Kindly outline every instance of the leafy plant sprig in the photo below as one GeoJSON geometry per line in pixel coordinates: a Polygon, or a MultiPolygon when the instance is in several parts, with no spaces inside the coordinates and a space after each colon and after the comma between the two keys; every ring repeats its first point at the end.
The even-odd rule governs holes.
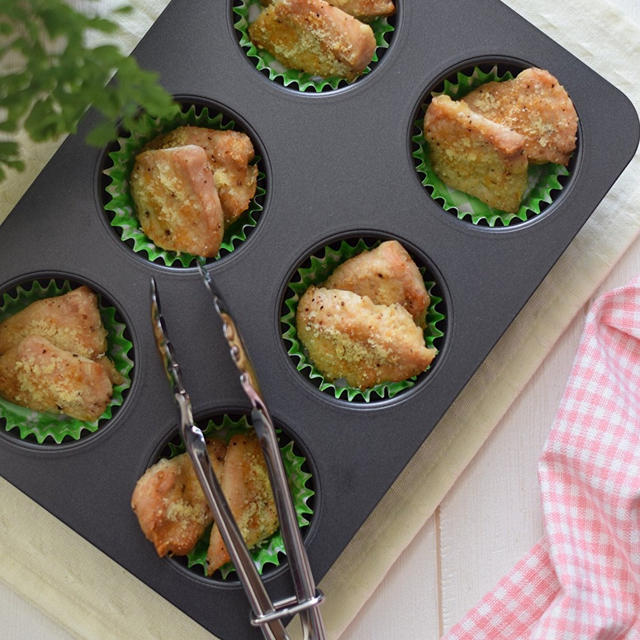
{"type": "Polygon", "coordinates": [[[118,25],[112,20],[133,10],[127,5],[116,9],[106,16],[91,16],[74,9],[63,0],[0,0],[0,134],[5,134],[0,141],[0,181],[6,178],[6,168],[20,171],[25,168],[19,145],[11,136],[22,128],[34,142],[53,140],[62,134],[75,132],[79,120],[89,105],[93,105],[105,118],[87,135],[87,143],[100,147],[115,137],[119,120],[126,128],[131,125],[140,107],[155,117],[169,117],[179,109],[171,97],[158,83],[157,74],[141,69],[133,57],[127,57],[113,44],[102,44],[91,48],[86,41],[88,33],[111,35],[117,31],[118,25]],[[114,73],[118,74],[112,83],[106,84],[114,73]]]}

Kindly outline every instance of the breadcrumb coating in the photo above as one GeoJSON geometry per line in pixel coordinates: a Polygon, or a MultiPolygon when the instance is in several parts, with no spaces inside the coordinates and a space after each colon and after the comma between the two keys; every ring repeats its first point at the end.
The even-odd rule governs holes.
{"type": "Polygon", "coordinates": [[[332,5],[361,20],[371,20],[378,17],[386,17],[392,15],[395,11],[394,3],[390,0],[328,0],[332,5]]]}
{"type": "Polygon", "coordinates": [[[274,0],[249,27],[249,34],[254,44],[268,51],[284,65],[322,77],[337,76],[350,80],[355,79],[371,61],[376,47],[375,37],[370,26],[363,23],[352,16],[322,0],[274,0]]]}
{"type": "Polygon", "coordinates": [[[390,305],[396,303],[401,305],[410,313],[417,325],[423,328],[426,326],[426,314],[430,301],[423,279],[418,268],[402,245],[394,240],[382,242],[376,249],[363,252],[338,266],[324,284],[326,289],[340,289],[354,292],[361,296],[368,296],[374,304],[390,305]]]}
{"type": "Polygon", "coordinates": [[[467,95],[463,100],[471,109],[496,122],[504,125],[525,137],[525,152],[530,162],[537,163],[552,162],[566,166],[575,148],[578,119],[574,106],[565,89],[550,72],[537,68],[524,69],[515,79],[499,82],[490,82],[479,87],[467,95]]]}
{"type": "Polygon", "coordinates": [[[0,355],[19,344],[24,338],[33,335],[45,338],[58,348],[95,361],[104,368],[113,384],[120,384],[125,380],[106,355],[107,346],[107,332],[102,323],[97,295],[87,287],[83,285],[65,294],[36,301],[30,304],[24,309],[0,323],[0,355]]]}
{"type": "Polygon", "coordinates": [[[398,304],[388,305],[376,305],[367,297],[348,291],[310,286],[299,301],[296,316],[297,334],[317,369],[329,380],[343,379],[351,386],[364,389],[383,382],[401,381],[423,372],[431,364],[437,350],[425,347],[423,332],[415,323],[408,311],[398,304]]]}
{"type": "Polygon", "coordinates": [[[65,294],[33,302],[24,309],[0,323],[0,354],[15,346],[28,335],[37,335],[46,338],[56,346],[93,360],[105,354],[107,347],[107,333],[102,324],[96,296],[87,286],[81,286],[65,294]]]}
{"type": "MultiPolygon", "coordinates": [[[[169,459],[162,459],[147,470],[137,483],[132,496],[131,505],[144,534],[153,544],[159,557],[167,555],[185,555],[193,548],[213,519],[207,502],[188,455],[184,453],[169,459]]],[[[226,451],[226,444],[217,438],[208,438],[207,449],[216,476],[221,482],[224,472],[223,463],[226,451]]]]}
{"type": "Polygon", "coordinates": [[[527,186],[528,161],[525,152],[525,138],[507,127],[494,122],[471,110],[464,101],[453,101],[448,95],[441,95],[434,98],[428,106],[424,121],[424,134],[428,145],[432,169],[445,184],[477,197],[488,205],[507,212],[517,212],[527,186]]]}
{"type": "Polygon", "coordinates": [[[250,138],[244,133],[231,130],[218,130],[193,126],[181,126],[165,134],[158,136],[145,146],[145,149],[162,149],[190,145],[196,145],[203,148],[213,175],[223,212],[225,225],[231,224],[244,212],[248,209],[250,201],[256,194],[258,171],[257,166],[249,164],[253,159],[255,154],[250,138]]]}
{"type": "MultiPolygon", "coordinates": [[[[147,470],[137,483],[130,502],[144,534],[154,545],[158,556],[171,555],[185,555],[191,551],[213,520],[209,507],[187,453],[168,459],[162,459],[147,470]]],[[[215,473],[242,534],[250,549],[273,534],[278,529],[278,518],[264,458],[255,433],[234,435],[227,444],[217,438],[207,438],[207,448],[215,473]]],[[[211,532],[207,561],[207,571],[209,575],[230,560],[218,529],[214,524],[211,532]]]]}
{"type": "Polygon", "coordinates": [[[112,398],[112,385],[107,372],[102,365],[92,360],[59,348],[45,338],[38,336],[27,336],[0,356],[0,395],[14,403],[34,410],[65,414],[77,419],[92,422],[96,420],[103,414],[112,398]]]}
{"type": "Polygon", "coordinates": [[[144,151],[137,156],[130,178],[130,188],[142,230],[156,245],[165,249],[206,257],[216,257],[222,240],[224,229],[224,218],[222,208],[206,153],[201,146],[187,145],[178,147],[144,151]]]}
{"type": "MultiPolygon", "coordinates": [[[[266,466],[260,445],[255,433],[235,435],[229,441],[224,463],[224,474],[222,480],[222,488],[231,510],[246,543],[250,549],[273,534],[278,529],[279,523],[272,491],[266,466]]],[[[229,556],[217,526],[212,528],[207,556],[207,574],[210,575],[230,560],[229,556]]]]}
{"type": "MultiPolygon", "coordinates": [[[[395,12],[395,7],[392,0],[326,0],[332,5],[361,20],[367,21],[376,18],[390,16],[395,12]]],[[[261,0],[261,4],[266,5],[270,4],[271,0],[261,0]]]]}

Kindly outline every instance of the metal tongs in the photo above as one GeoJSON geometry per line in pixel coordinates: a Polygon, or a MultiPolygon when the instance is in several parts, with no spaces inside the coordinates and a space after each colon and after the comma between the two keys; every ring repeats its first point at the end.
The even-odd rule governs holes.
{"type": "Polygon", "coordinates": [[[202,432],[194,423],[189,395],[183,385],[180,367],[175,357],[173,348],[168,338],[165,321],[161,313],[156,283],[151,278],[151,319],[157,345],[180,412],[180,432],[202,488],[231,559],[236,569],[252,610],[251,624],[260,628],[266,640],[290,640],[281,618],[299,613],[305,640],[325,640],[324,626],[317,607],[323,599],[322,593],[316,589],[307,556],[303,545],[273,424],[260,393],[254,372],[233,321],[223,309],[220,297],[216,294],[209,276],[201,267],[204,282],[213,296],[216,309],[223,321],[224,334],[230,346],[231,355],[240,372],[241,384],[252,405],[251,419],[265,457],[279,518],[281,531],[296,595],[273,603],[260,577],[212,468],[202,432]]]}

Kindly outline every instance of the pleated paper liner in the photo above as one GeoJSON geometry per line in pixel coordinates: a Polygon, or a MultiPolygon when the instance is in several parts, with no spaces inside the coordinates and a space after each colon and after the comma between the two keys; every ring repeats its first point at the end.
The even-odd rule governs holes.
{"type": "MultiPolygon", "coordinates": [[[[283,339],[289,344],[288,353],[294,361],[297,370],[311,380],[321,391],[331,394],[338,399],[345,397],[348,401],[369,402],[393,397],[413,387],[424,373],[399,382],[380,383],[370,388],[362,390],[339,382],[326,380],[323,375],[312,363],[297,336],[295,317],[299,299],[311,285],[321,286],[338,265],[364,251],[378,247],[380,240],[368,240],[362,239],[348,241],[344,240],[338,244],[325,247],[314,255],[302,266],[298,268],[286,291],[281,322],[283,339]]],[[[430,296],[430,303],[427,313],[424,334],[426,347],[436,347],[444,335],[445,317],[443,298],[437,295],[437,282],[428,279],[429,275],[424,267],[417,263],[425,280],[426,289],[430,296]]]]}
{"type": "MultiPolygon", "coordinates": [[[[518,212],[510,213],[493,208],[475,197],[446,185],[440,180],[431,167],[428,144],[425,139],[423,129],[424,117],[428,103],[421,106],[414,124],[415,133],[412,138],[414,151],[412,155],[416,163],[416,170],[422,177],[421,182],[426,187],[432,198],[440,203],[444,210],[456,214],[459,219],[492,227],[509,225],[529,220],[539,214],[548,204],[552,203],[555,193],[563,189],[563,178],[569,175],[569,171],[564,165],[549,163],[541,165],[529,164],[528,175],[528,187],[524,195],[518,212]]],[[[509,70],[501,74],[496,64],[487,73],[476,66],[470,74],[458,72],[455,83],[445,79],[443,90],[439,92],[433,92],[432,96],[444,93],[455,100],[462,98],[476,88],[488,82],[509,80],[514,77],[509,70]]]]}
{"type": "MultiPolygon", "coordinates": [[[[182,110],[172,119],[155,119],[145,113],[141,114],[133,131],[126,137],[119,137],[113,150],[107,154],[113,165],[103,171],[107,178],[105,209],[110,215],[110,225],[117,229],[121,239],[129,245],[133,251],[146,256],[149,261],[171,266],[191,267],[203,259],[184,252],[177,252],[163,249],[154,244],[141,229],[130,192],[128,180],[134,165],[136,155],[141,152],[143,146],[158,135],[186,125],[222,130],[236,129],[236,123],[221,113],[211,113],[208,107],[185,103],[182,110]]],[[[232,252],[247,239],[249,233],[257,224],[263,208],[261,203],[265,194],[266,177],[262,169],[261,157],[257,153],[251,164],[257,164],[259,168],[256,193],[247,210],[232,224],[226,228],[221,246],[215,261],[232,252]]]]}
{"type": "MultiPolygon", "coordinates": [[[[296,512],[299,527],[303,528],[309,525],[313,510],[310,500],[316,493],[308,485],[312,475],[303,469],[306,459],[294,451],[294,442],[283,436],[282,432],[277,429],[279,438],[284,442],[280,449],[296,512]]],[[[269,566],[277,567],[285,556],[285,548],[279,528],[276,533],[256,547],[250,550],[251,555],[260,574],[269,566]]],[[[227,441],[233,436],[253,429],[245,416],[236,417],[225,415],[219,418],[209,420],[203,432],[206,437],[221,437],[227,441]]],[[[187,567],[206,575],[206,559],[211,529],[209,526],[194,548],[185,558],[187,567]]],[[[214,573],[212,577],[226,580],[236,572],[233,564],[229,562],[214,573]]],[[[185,447],[179,439],[169,443],[169,458],[185,452],[185,447]]]]}
{"type": "Polygon", "coordinates": [[[371,63],[365,68],[360,76],[351,82],[338,76],[322,78],[299,70],[287,68],[268,52],[255,46],[251,41],[248,30],[250,25],[257,17],[263,7],[259,0],[234,0],[232,11],[234,15],[234,24],[239,40],[239,44],[258,70],[266,74],[270,80],[280,83],[284,86],[303,92],[314,92],[318,93],[337,89],[351,84],[372,71],[379,61],[384,52],[390,45],[391,34],[395,29],[392,23],[394,18],[377,18],[368,23],[372,28],[376,42],[376,46],[371,63]]]}
{"type": "MultiPolygon", "coordinates": [[[[124,377],[124,382],[113,386],[113,396],[107,408],[100,418],[93,422],[87,422],[61,414],[36,411],[16,405],[0,397],[0,422],[4,422],[4,428],[7,432],[17,430],[21,440],[34,441],[41,445],[48,439],[59,445],[65,441],[76,441],[88,434],[96,432],[103,424],[111,418],[116,408],[122,405],[125,393],[131,384],[130,373],[133,367],[133,362],[129,356],[133,346],[125,336],[125,325],[118,320],[115,308],[105,303],[97,291],[101,320],[107,332],[107,355],[113,362],[117,370],[124,377]]],[[[77,288],[68,281],[51,280],[35,281],[29,286],[21,284],[9,292],[3,294],[0,303],[0,323],[37,300],[58,296],[77,288]]]]}

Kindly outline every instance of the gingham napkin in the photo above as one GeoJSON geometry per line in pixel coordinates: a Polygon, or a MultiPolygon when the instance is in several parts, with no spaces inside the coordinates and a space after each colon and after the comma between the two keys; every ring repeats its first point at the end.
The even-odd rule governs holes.
{"type": "Polygon", "coordinates": [[[640,638],[640,277],[629,285],[605,294],[596,301],[589,313],[577,355],[558,411],[539,464],[539,471],[546,535],[484,599],[444,637],[448,640],[475,640],[508,638],[606,640],[640,638]]]}

